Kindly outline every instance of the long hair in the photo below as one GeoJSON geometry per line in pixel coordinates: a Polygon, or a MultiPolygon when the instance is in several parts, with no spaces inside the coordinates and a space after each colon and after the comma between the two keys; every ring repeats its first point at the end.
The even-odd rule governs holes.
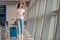
{"type": "MultiPolygon", "coordinates": [[[[17,8],[18,10],[20,8],[20,4],[22,3],[18,3],[17,8]]],[[[24,3],[21,4],[24,5],[24,3]]],[[[23,7],[22,6],[22,8],[23,8],[23,7]]]]}

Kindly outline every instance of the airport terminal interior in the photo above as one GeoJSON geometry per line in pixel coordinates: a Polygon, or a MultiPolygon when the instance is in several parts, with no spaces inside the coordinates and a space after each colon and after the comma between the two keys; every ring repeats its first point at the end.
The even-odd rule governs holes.
{"type": "Polygon", "coordinates": [[[60,1],[60,0],[0,0],[0,40],[60,40],[60,3],[59,5],[60,1]],[[15,24],[15,20],[11,20],[16,14],[17,8],[17,4],[20,3],[24,3],[23,7],[24,6],[23,8],[25,9],[25,18],[24,19],[25,23],[24,28],[23,37],[21,37],[21,39],[17,37],[18,29],[17,31],[18,27],[17,29],[18,26],[15,24]]]}

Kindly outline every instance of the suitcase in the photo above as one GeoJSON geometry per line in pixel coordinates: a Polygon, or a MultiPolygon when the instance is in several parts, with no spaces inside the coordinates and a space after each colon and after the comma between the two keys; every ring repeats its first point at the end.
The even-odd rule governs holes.
{"type": "Polygon", "coordinates": [[[17,37],[17,33],[18,33],[17,27],[10,27],[10,37],[17,37]]]}

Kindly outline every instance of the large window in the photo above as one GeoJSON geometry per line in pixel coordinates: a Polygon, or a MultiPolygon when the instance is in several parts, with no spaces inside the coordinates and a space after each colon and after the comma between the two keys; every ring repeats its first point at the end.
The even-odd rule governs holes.
{"type": "Polygon", "coordinates": [[[4,17],[0,17],[0,21],[4,21],[4,17]]]}
{"type": "Polygon", "coordinates": [[[6,5],[0,5],[0,21],[6,21],[6,5]]]}
{"type": "MultiPolygon", "coordinates": [[[[56,11],[58,8],[58,0],[35,0],[36,3],[33,5],[32,4],[32,8],[29,10],[28,17],[27,28],[29,32],[34,38],[34,40],[54,40],[55,36],[56,27],[57,19],[57,14],[59,13],[53,11],[56,11]]],[[[31,1],[32,3],[32,0],[31,1]]],[[[31,8],[31,5],[30,6],[31,8]]]]}

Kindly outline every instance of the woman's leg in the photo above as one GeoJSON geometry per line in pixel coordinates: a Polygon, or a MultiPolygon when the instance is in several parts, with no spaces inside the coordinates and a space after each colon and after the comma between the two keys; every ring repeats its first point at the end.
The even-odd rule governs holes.
{"type": "MultiPolygon", "coordinates": [[[[24,20],[22,19],[20,19],[16,22],[18,22],[19,31],[19,35],[22,36],[24,31],[24,20]]],[[[23,39],[23,38],[22,37],[22,39],[23,39]]]]}
{"type": "Polygon", "coordinates": [[[18,19],[17,21],[18,27],[17,31],[18,29],[18,40],[21,40],[21,19],[18,19]]]}
{"type": "Polygon", "coordinates": [[[21,22],[22,20],[22,35],[24,31],[24,20],[22,18],[21,22]]]}
{"type": "Polygon", "coordinates": [[[21,26],[20,22],[21,24],[20,19],[17,20],[18,28],[18,35],[22,34],[21,33],[21,26]]]}
{"type": "Polygon", "coordinates": [[[22,33],[21,38],[23,40],[23,36],[24,28],[24,21],[25,20],[21,19],[21,35],[22,33]]]}

